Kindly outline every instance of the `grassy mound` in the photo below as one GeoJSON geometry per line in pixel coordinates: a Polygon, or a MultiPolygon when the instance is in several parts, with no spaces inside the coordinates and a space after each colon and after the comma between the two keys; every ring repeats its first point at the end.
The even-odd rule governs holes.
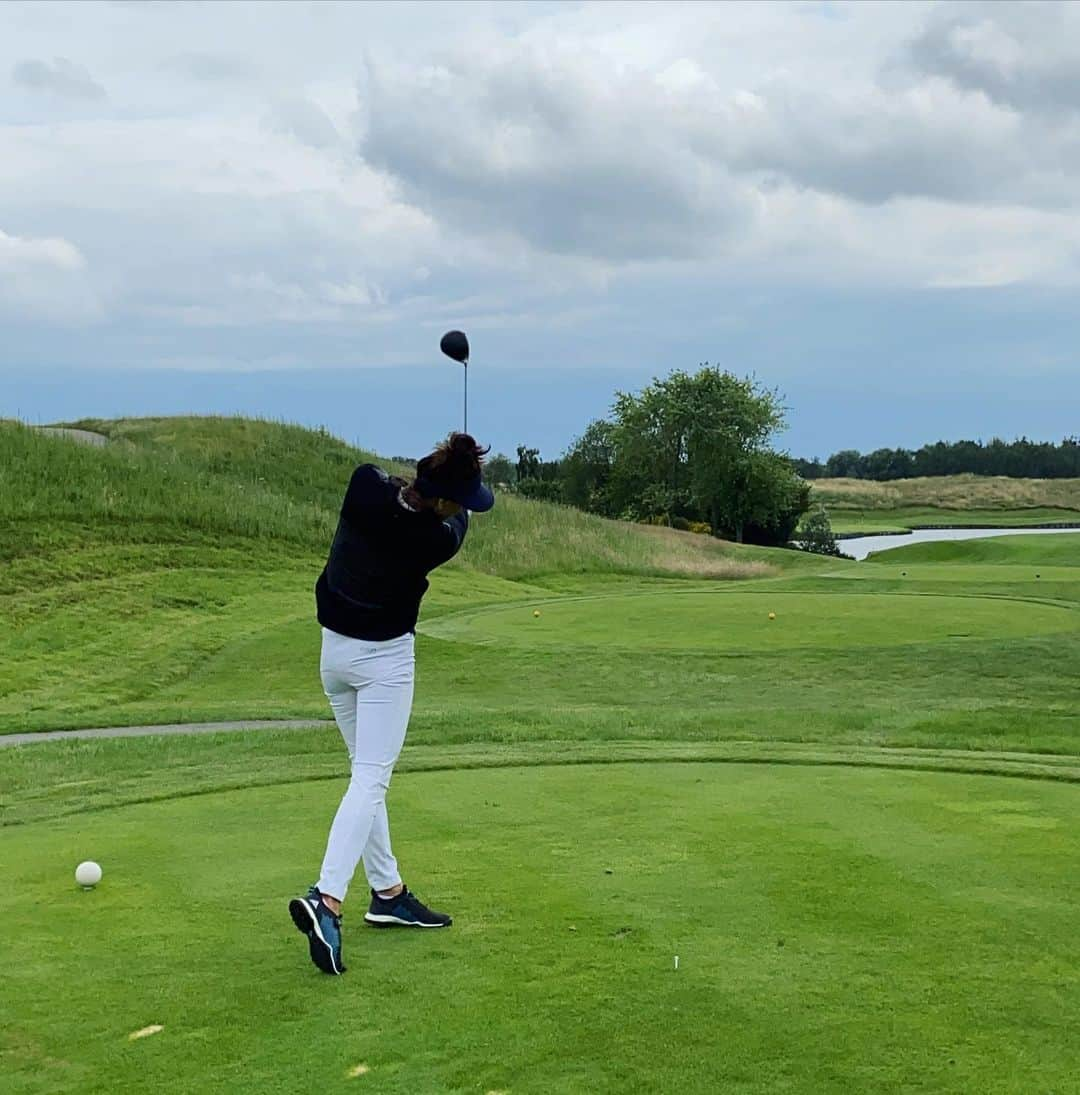
{"type": "Polygon", "coordinates": [[[991,565],[1080,567],[1080,534],[1063,533],[1051,535],[1013,535],[972,540],[914,544],[871,554],[870,559],[875,562],[892,563],[950,563],[991,565]]]}
{"type": "MultiPolygon", "coordinates": [[[[91,448],[8,422],[0,427],[0,592],[9,629],[0,638],[0,731],[156,719],[155,710],[181,721],[217,717],[324,713],[324,702],[310,673],[310,643],[317,634],[312,591],[335,527],[342,494],[355,464],[374,458],[324,433],[278,423],[224,418],[166,418],[72,423],[111,437],[105,448],[91,448]],[[281,657],[283,665],[270,681],[251,678],[250,659],[268,652],[281,657]]],[[[504,496],[494,512],[477,519],[461,556],[441,571],[425,607],[426,616],[462,606],[537,595],[537,583],[561,589],[577,580],[734,579],[820,570],[821,561],[799,553],[741,547],[685,533],[609,521],[561,507],[504,496]]],[[[380,461],[392,470],[406,472],[404,465],[380,461]]]]}
{"type": "MultiPolygon", "coordinates": [[[[324,555],[333,531],[345,486],[355,465],[378,459],[322,432],[277,423],[242,419],[192,417],[109,421],[86,419],[70,425],[106,434],[117,444],[99,450],[44,436],[19,425],[0,425],[0,560],[11,562],[52,549],[80,551],[101,543],[234,545],[247,540],[249,549],[283,547],[324,555]]],[[[489,575],[517,578],[553,573],[643,574],[732,578],[776,573],[781,566],[813,566],[802,555],[733,546],[705,537],[608,521],[567,508],[506,496],[492,514],[477,520],[458,565],[489,575]]],[[[377,461],[389,470],[406,475],[408,468],[392,461],[377,461]]]]}
{"type": "MultiPolygon", "coordinates": [[[[1047,612],[1069,622],[1080,599],[1079,567],[1056,567],[1042,578],[1010,569],[920,567],[920,575],[790,552],[738,547],[683,533],[610,522],[558,507],[504,497],[494,513],[478,520],[460,559],[437,573],[424,607],[425,627],[448,613],[566,599],[565,607],[536,620],[529,609],[512,641],[477,643],[433,627],[419,637],[420,684],[410,738],[416,745],[601,741],[791,741],[1079,752],[1075,681],[1080,678],[1080,642],[1074,629],[1050,635],[1035,616],[1047,612]],[[741,577],[746,594],[780,596],[775,626],[761,613],[725,615],[723,598],[642,597],[615,620],[592,612],[583,596],[629,606],[629,594],[699,591],[706,576],[741,577]],[[973,633],[960,606],[933,617],[936,598],[874,599],[879,594],[940,594],[946,577],[950,596],[977,598],[970,610],[987,616],[973,633]],[[564,611],[578,622],[536,646],[525,638],[558,623],[564,611]],[[594,639],[587,647],[571,640],[590,628],[594,639]],[[663,606],[662,619],[644,609],[647,599],[663,606]],[[900,655],[895,634],[911,637],[900,655]]],[[[311,594],[334,526],[340,490],[360,453],[327,436],[278,424],[202,418],[78,424],[116,432],[117,444],[94,450],[15,426],[1,427],[0,600],[8,626],[0,636],[0,732],[101,725],[328,716],[317,673],[319,636],[311,594]]]]}

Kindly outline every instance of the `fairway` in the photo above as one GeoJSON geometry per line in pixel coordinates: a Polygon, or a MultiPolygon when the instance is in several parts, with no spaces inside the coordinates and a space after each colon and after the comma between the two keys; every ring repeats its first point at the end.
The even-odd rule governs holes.
{"type": "Polygon", "coordinates": [[[421,629],[432,637],[479,643],[573,646],[642,647],[659,650],[708,648],[726,653],[804,647],[839,648],[865,646],[880,647],[958,639],[1002,638],[1053,634],[1080,628],[1080,618],[1074,609],[1053,605],[971,596],[779,592],[759,584],[757,592],[695,592],[594,597],[496,607],[443,616],[421,629]]]}
{"type": "Polygon", "coordinates": [[[958,564],[988,564],[997,567],[1010,565],[1031,570],[1049,566],[1067,569],[1080,567],[1080,535],[1069,533],[1057,533],[1051,536],[1041,535],[1014,535],[971,540],[931,542],[907,545],[872,554],[869,561],[876,563],[932,563],[953,565],[958,564]]]}
{"type": "Polygon", "coordinates": [[[289,896],[310,881],[341,783],[322,780],[131,806],[8,829],[4,836],[9,879],[4,894],[4,1092],[230,1091],[531,1092],[901,1090],[914,1075],[926,1091],[1072,1091],[1079,1061],[1065,1046],[1080,999],[1080,946],[1072,927],[1080,886],[1073,867],[1080,852],[1075,785],[979,776],[759,765],[683,763],[400,773],[391,794],[398,849],[409,880],[457,918],[446,933],[382,932],[362,926],[363,892],[359,885],[345,919],[347,977],[329,982],[314,971],[284,909],[289,896]],[[73,862],[93,854],[106,876],[98,890],[82,893],[70,880],[73,862]],[[128,1036],[153,1024],[163,1031],[133,1042],[128,1036]]]}
{"type": "Polygon", "coordinates": [[[318,975],[285,909],[314,879],[349,765],[321,688],[312,585],[324,561],[344,474],[361,455],[307,432],[246,423],[155,420],[114,426],[133,446],[85,450],[0,431],[22,471],[0,530],[0,601],[10,626],[0,635],[0,734],[60,728],[287,718],[324,720],[315,728],[57,741],[0,749],[0,913],[0,1089],[6,1095],[334,1091],[409,1095],[902,1092],[1080,1093],[1072,1019],[1080,1010],[1076,916],[1080,843],[1080,535],[906,546],[862,564],[611,521],[511,496],[477,526],[460,558],[434,575],[418,628],[416,703],[389,801],[395,852],[419,897],[456,918],[450,931],[405,933],[366,928],[362,872],[344,908],[345,978],[318,975]],[[79,891],[72,874],[82,859],[98,860],[106,873],[95,892],[79,891]]]}
{"type": "MultiPolygon", "coordinates": [[[[891,563],[893,552],[885,552],[861,566],[826,573],[831,578],[882,580],[887,579],[908,579],[912,582],[942,582],[972,584],[987,583],[1006,583],[1014,585],[1040,582],[1080,582],[1080,567],[1007,564],[990,565],[891,563]]],[[[1038,594],[1039,587],[1031,585],[1031,594],[1038,594]]]]}

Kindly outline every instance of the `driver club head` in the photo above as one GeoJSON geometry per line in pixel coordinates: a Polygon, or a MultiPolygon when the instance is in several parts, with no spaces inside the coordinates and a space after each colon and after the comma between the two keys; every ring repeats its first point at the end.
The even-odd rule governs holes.
{"type": "Polygon", "coordinates": [[[469,347],[468,340],[464,332],[457,330],[452,330],[443,335],[440,344],[440,348],[443,353],[452,359],[467,366],[469,357],[469,347]]]}

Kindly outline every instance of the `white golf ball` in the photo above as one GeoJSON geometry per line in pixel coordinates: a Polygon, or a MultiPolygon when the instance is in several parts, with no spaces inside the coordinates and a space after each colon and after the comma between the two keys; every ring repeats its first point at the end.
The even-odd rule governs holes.
{"type": "Polygon", "coordinates": [[[92,861],[84,861],[77,866],[75,873],[76,882],[80,885],[86,887],[93,887],[101,880],[103,872],[99,864],[92,861]]]}

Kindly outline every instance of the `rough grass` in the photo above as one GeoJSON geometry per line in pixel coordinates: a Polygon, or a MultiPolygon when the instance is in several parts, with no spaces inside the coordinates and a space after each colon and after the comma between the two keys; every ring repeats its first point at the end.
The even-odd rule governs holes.
{"type": "Polygon", "coordinates": [[[1019,479],[1003,477],[988,477],[967,474],[945,477],[927,477],[880,482],[856,479],[822,479],[813,481],[811,497],[813,502],[821,502],[831,509],[858,509],[889,510],[918,507],[963,510],[1061,509],[1080,512],[1080,479],[1019,479]]]}
{"type": "MultiPolygon", "coordinates": [[[[491,514],[475,517],[462,562],[480,571],[520,580],[545,574],[628,573],[723,579],[758,577],[779,573],[777,553],[745,549],[708,537],[678,531],[607,520],[566,506],[555,506],[503,494],[491,514]]],[[[803,561],[791,554],[784,564],[798,565],[803,561]]]]}
{"type": "MultiPolygon", "coordinates": [[[[0,559],[12,560],[54,550],[83,550],[88,543],[229,543],[287,544],[321,556],[333,532],[341,499],[353,467],[376,458],[325,433],[280,423],[234,418],[179,417],[106,421],[86,418],[66,425],[105,434],[117,443],[98,450],[10,423],[0,426],[0,559]]],[[[740,578],[817,565],[796,554],[741,548],[706,537],[607,520],[569,508],[503,495],[493,513],[478,517],[457,566],[513,579],[548,573],[666,574],[707,578],[740,578]]],[[[406,467],[379,459],[388,470],[406,474],[406,467]]]]}
{"type": "Polygon", "coordinates": [[[1080,527],[1080,513],[1070,510],[1041,508],[1020,510],[952,509],[924,507],[910,507],[890,510],[829,508],[828,512],[834,532],[844,536],[862,535],[874,533],[898,533],[931,527],[1013,528],[1055,526],[1080,527]]]}

